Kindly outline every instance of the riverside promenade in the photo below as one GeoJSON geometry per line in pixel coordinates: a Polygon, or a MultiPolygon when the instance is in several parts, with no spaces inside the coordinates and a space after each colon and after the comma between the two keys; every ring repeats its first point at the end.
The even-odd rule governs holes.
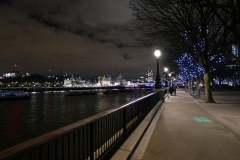
{"type": "MultiPolygon", "coordinates": [[[[133,160],[240,160],[240,91],[228,91],[224,90],[220,91],[213,91],[213,96],[216,103],[209,104],[200,99],[197,99],[191,96],[182,89],[177,89],[177,96],[170,96],[166,100],[161,109],[159,109],[155,117],[152,121],[148,129],[142,138],[136,149],[134,151],[130,159],[133,160]]],[[[120,157],[115,159],[121,159],[120,157]]]]}

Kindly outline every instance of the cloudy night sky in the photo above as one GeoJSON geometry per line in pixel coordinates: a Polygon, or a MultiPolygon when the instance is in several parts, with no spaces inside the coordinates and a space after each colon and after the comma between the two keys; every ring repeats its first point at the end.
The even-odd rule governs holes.
{"type": "MultiPolygon", "coordinates": [[[[0,28],[1,32],[0,39],[0,51],[1,55],[0,62],[0,73],[16,70],[45,75],[49,75],[49,68],[53,75],[59,75],[60,71],[70,73],[80,74],[86,77],[108,74],[115,78],[119,70],[125,78],[137,78],[146,74],[148,70],[153,70],[156,74],[156,59],[153,54],[156,48],[148,48],[140,47],[134,39],[138,35],[131,21],[132,17],[128,0],[35,0],[0,0],[0,28]],[[16,63],[17,67],[13,68],[16,63]]],[[[166,65],[161,59],[160,70],[164,67],[172,67],[166,65]]],[[[167,53],[162,53],[160,59],[165,57],[167,53]]]]}

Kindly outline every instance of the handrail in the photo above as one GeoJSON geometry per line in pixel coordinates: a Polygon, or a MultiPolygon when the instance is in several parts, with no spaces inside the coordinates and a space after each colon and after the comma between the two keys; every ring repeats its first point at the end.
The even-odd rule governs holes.
{"type": "MultiPolygon", "coordinates": [[[[159,100],[159,93],[155,92],[140,98],[131,102],[102,112],[98,114],[85,119],[67,126],[38,137],[7,149],[0,152],[0,160],[11,159],[20,157],[25,154],[27,155],[28,159],[32,159],[37,153],[40,160],[43,157],[50,159],[50,157],[62,157],[59,159],[63,159],[66,155],[65,154],[66,152],[69,159],[72,155],[70,155],[70,148],[74,147],[74,153],[75,151],[75,142],[78,143],[78,148],[79,150],[83,148],[89,149],[90,147],[90,151],[95,153],[89,153],[89,151],[81,151],[83,155],[83,159],[95,159],[100,158],[102,154],[120,138],[125,134],[124,128],[128,129],[130,123],[130,126],[137,121],[141,116],[146,114],[159,100]],[[47,144],[48,153],[42,153],[44,149],[40,148],[47,144]],[[55,156],[49,153],[55,146],[55,156]],[[127,109],[131,109],[130,113],[125,113],[127,109]],[[149,108],[145,106],[147,99],[149,108]],[[112,131],[104,131],[104,128],[111,130],[112,131]],[[131,120],[126,120],[129,116],[131,120]],[[134,112],[134,115],[131,115],[131,112],[134,112]],[[88,133],[89,134],[94,137],[89,137],[88,133]],[[122,124],[123,120],[126,124],[122,124]],[[57,153],[61,150],[61,153],[57,153]],[[65,148],[66,145],[68,149],[65,148]],[[101,134],[100,136],[97,134],[101,134]],[[94,142],[99,141],[101,142],[94,142]]],[[[81,160],[80,154],[79,152],[76,157],[81,160]]]]}

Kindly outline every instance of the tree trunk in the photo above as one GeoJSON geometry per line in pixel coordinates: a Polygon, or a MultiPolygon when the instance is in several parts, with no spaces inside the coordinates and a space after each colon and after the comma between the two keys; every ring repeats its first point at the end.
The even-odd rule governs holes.
{"type": "Polygon", "coordinates": [[[187,92],[187,83],[188,85],[187,81],[184,82],[185,92],[187,92]]]}
{"type": "Polygon", "coordinates": [[[192,80],[188,81],[188,92],[191,93],[191,81],[192,80]]]}
{"type": "Polygon", "coordinates": [[[220,78],[219,76],[219,90],[221,90],[222,86],[221,76],[220,78]]]}
{"type": "Polygon", "coordinates": [[[213,98],[212,93],[210,89],[210,77],[209,72],[205,70],[204,76],[205,88],[205,102],[208,103],[215,103],[214,99],[213,98]]]}
{"type": "Polygon", "coordinates": [[[194,92],[194,78],[192,78],[191,85],[191,89],[192,89],[191,93],[193,96],[194,92]]]}
{"type": "Polygon", "coordinates": [[[196,97],[199,98],[200,96],[200,89],[199,85],[200,83],[200,79],[198,77],[196,80],[196,97]]]}

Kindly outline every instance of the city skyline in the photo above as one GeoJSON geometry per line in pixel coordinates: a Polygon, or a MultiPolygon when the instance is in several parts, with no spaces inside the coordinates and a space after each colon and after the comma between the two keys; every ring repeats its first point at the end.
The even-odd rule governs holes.
{"type": "MultiPolygon", "coordinates": [[[[81,74],[70,73],[64,72],[57,74],[51,73],[51,71],[50,70],[48,75],[42,75],[38,73],[23,72],[16,70],[12,71],[6,71],[2,73],[0,73],[0,78],[13,78],[25,76],[29,76],[36,75],[50,77],[48,76],[57,77],[57,76],[70,77],[75,76],[83,78],[87,78],[87,79],[96,77],[101,76],[108,76],[112,78],[118,78],[119,76],[124,79],[127,77],[124,77],[124,73],[122,73],[119,71],[114,74],[115,75],[105,74],[100,74],[102,75],[97,74],[91,77],[87,77],[81,74]]],[[[154,74],[152,70],[148,70],[139,77],[135,77],[127,78],[128,79],[137,79],[153,77],[154,74]]]]}
{"type": "Polygon", "coordinates": [[[89,77],[96,75],[106,74],[113,75],[119,71],[125,74],[126,78],[138,77],[145,73],[147,70],[152,69],[156,74],[156,58],[153,53],[157,48],[163,52],[160,58],[160,69],[166,67],[172,68],[170,63],[166,62],[168,52],[161,46],[153,48],[145,48],[138,45],[135,40],[139,34],[134,28],[131,19],[132,19],[131,10],[128,6],[128,0],[117,0],[109,1],[105,0],[97,1],[92,0],[88,1],[78,2],[74,0],[67,1],[47,0],[40,1],[32,0],[25,0],[23,3],[15,0],[6,0],[0,3],[1,30],[4,31],[0,37],[0,50],[2,56],[0,60],[0,72],[9,71],[14,70],[14,64],[18,64],[15,68],[20,71],[24,71],[34,73],[38,73],[42,75],[48,75],[50,69],[53,74],[59,74],[59,71],[80,74],[89,77]]]}

